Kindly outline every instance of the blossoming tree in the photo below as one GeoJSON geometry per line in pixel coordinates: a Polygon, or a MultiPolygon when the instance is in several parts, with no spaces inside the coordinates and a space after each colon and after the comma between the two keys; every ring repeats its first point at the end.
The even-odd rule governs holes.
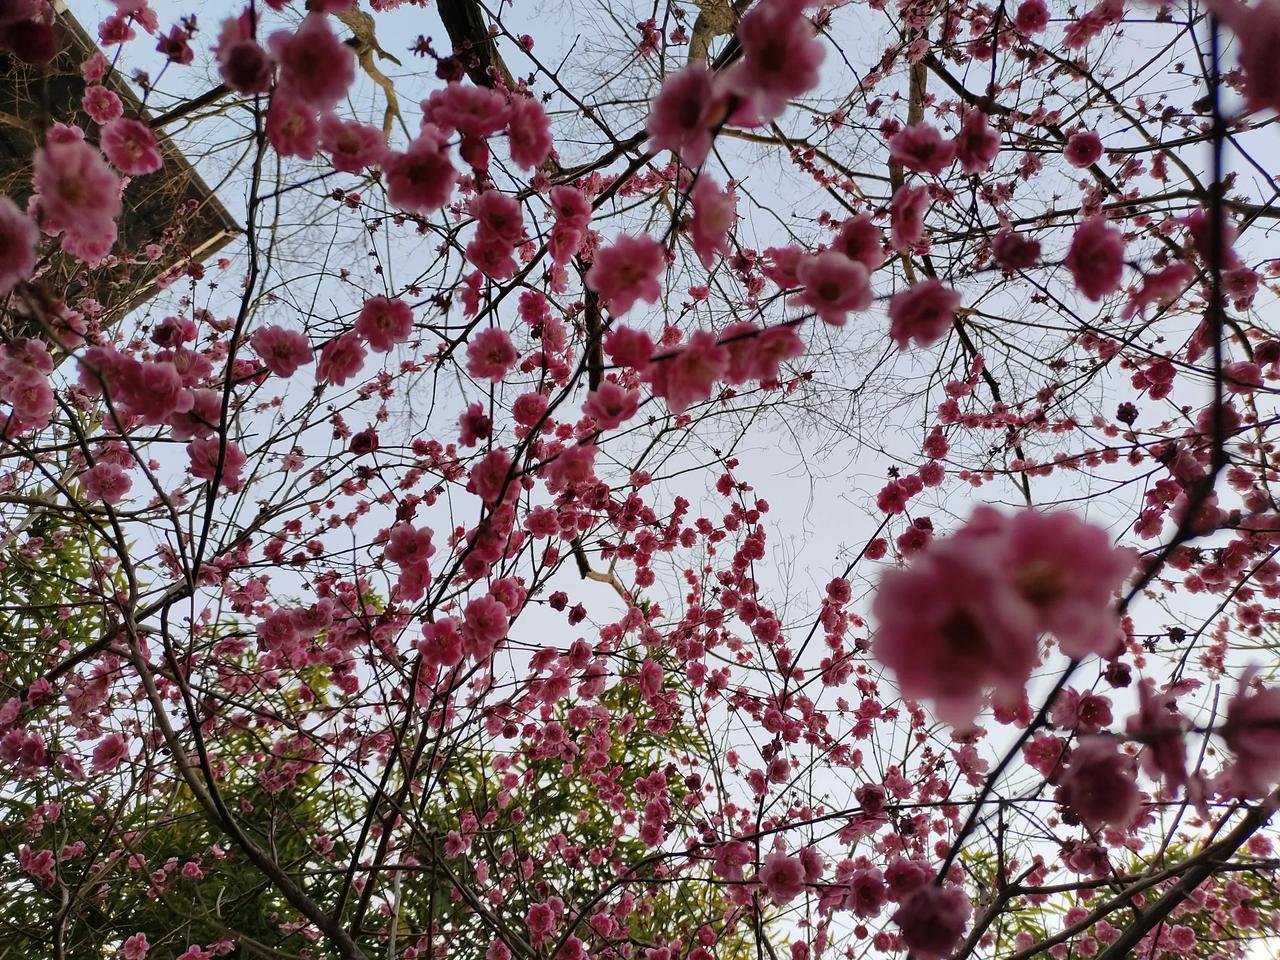
{"type": "MultiPolygon", "coordinates": [[[[1280,343],[1273,325],[1274,120],[1280,105],[1280,4],[906,0],[515,4],[326,0],[204,8],[119,0],[91,14],[103,49],[80,64],[81,111],[43,118],[22,190],[0,200],[0,776],[4,949],[24,958],[267,957],[710,960],[714,957],[1245,957],[1280,923],[1270,819],[1280,801],[1280,686],[1273,683],[1280,518],[1274,496],[1280,343]],[[160,133],[178,142],[244,226],[238,245],[214,265],[177,258],[155,297],[121,321],[55,279],[55,258],[89,278],[116,265],[175,258],[171,236],[125,247],[123,187],[161,171],[160,133]],[[110,88],[123,78],[140,92],[128,105],[110,88]]],[[[64,17],[45,0],[16,0],[0,9],[0,49],[49,91],[64,17]]]]}

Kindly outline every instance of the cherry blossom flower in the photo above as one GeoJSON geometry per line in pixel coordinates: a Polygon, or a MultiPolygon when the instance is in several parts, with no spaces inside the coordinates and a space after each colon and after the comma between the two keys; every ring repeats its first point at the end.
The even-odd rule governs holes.
{"type": "Polygon", "coordinates": [[[501,382],[518,359],[519,355],[506,331],[496,326],[482,331],[472,338],[467,349],[467,371],[477,379],[486,379],[495,384],[501,382]]]}
{"type": "Polygon", "coordinates": [[[626,389],[609,380],[603,380],[596,389],[589,394],[583,405],[583,413],[595,420],[598,428],[604,430],[615,428],[633,417],[638,409],[639,397],[636,391],[626,389]]]}
{"type": "Polygon", "coordinates": [[[445,135],[436,127],[425,123],[419,136],[412,141],[404,152],[389,152],[381,163],[386,181],[388,201],[409,212],[425,215],[435,212],[448,202],[456,177],[456,172],[449,159],[445,135]]]}
{"type": "Polygon", "coordinates": [[[1043,32],[1048,26],[1050,15],[1048,7],[1045,0],[1022,0],[1015,13],[1014,22],[1017,29],[1021,32],[1028,35],[1043,32]]]}
{"type": "Polygon", "coordinates": [[[955,320],[955,313],[961,299],[959,293],[943,284],[937,278],[927,278],[891,298],[889,306],[890,336],[901,351],[913,342],[918,346],[927,348],[947,334],[955,320]]]}
{"type": "Polygon", "coordinates": [[[140,932],[132,935],[126,939],[118,950],[118,954],[121,960],[144,960],[151,948],[145,933],[140,932]]]}
{"type": "Polygon", "coordinates": [[[708,176],[704,175],[699,178],[692,191],[694,214],[689,225],[690,236],[694,250],[704,268],[710,269],[717,256],[728,256],[728,233],[737,220],[736,208],[737,198],[731,187],[723,190],[708,176]]]}
{"type": "Polygon", "coordinates": [[[869,273],[879,268],[885,261],[883,232],[864,214],[858,214],[842,223],[832,248],[842,253],[850,259],[863,265],[869,273]]]}
{"type": "Polygon", "coordinates": [[[1222,738],[1234,757],[1229,772],[1229,779],[1233,790],[1243,797],[1262,797],[1280,778],[1280,716],[1280,688],[1254,686],[1257,667],[1251,667],[1242,674],[1237,693],[1228,705],[1226,719],[1221,730],[1222,738]]]}
{"type": "Polygon", "coordinates": [[[900,163],[910,171],[938,175],[949,167],[955,158],[956,146],[954,142],[945,140],[940,132],[929,124],[922,123],[902,129],[889,141],[890,160],[900,163]]]}
{"type": "Polygon", "coordinates": [[[670,150],[678,155],[687,167],[700,168],[711,149],[717,99],[714,76],[704,63],[695,62],[667,76],[658,95],[654,98],[646,124],[651,147],[656,150],[670,150]]]}
{"type": "Polygon", "coordinates": [[[268,45],[279,65],[278,91],[318,111],[329,110],[340,101],[354,81],[356,57],[353,51],[336,36],[330,26],[328,17],[318,13],[309,13],[295,31],[279,31],[269,36],[268,45]]]}
{"type": "Polygon", "coordinates": [[[1094,829],[1109,825],[1119,828],[1127,827],[1140,807],[1140,797],[1135,781],[1135,762],[1133,758],[1120,752],[1113,738],[1102,736],[1084,737],[1072,752],[1067,765],[1059,780],[1058,799],[1085,825],[1094,829]]]}
{"type": "Polygon", "coordinates": [[[122,116],[124,107],[116,94],[100,84],[94,84],[87,88],[81,102],[82,109],[96,123],[103,124],[122,116]]]}
{"type": "Polygon", "coordinates": [[[956,149],[956,158],[961,168],[965,173],[974,174],[982,172],[990,168],[1000,150],[1000,138],[998,133],[992,129],[985,114],[976,110],[971,110],[965,116],[955,141],[956,149]]]}
{"type": "Polygon", "coordinates": [[[413,316],[410,306],[401,299],[376,296],[365,301],[354,328],[354,332],[365,340],[373,351],[385,353],[392,350],[394,346],[407,340],[413,330],[413,316]]]}
{"type": "Polygon", "coordinates": [[[797,270],[798,278],[803,286],[802,292],[791,299],[792,305],[810,309],[822,320],[829,324],[839,326],[846,322],[848,313],[866,310],[871,305],[872,297],[868,273],[863,265],[835,251],[827,251],[802,260],[797,270]]]}
{"type": "Polygon", "coordinates": [[[313,357],[310,343],[304,334],[275,325],[269,325],[257,329],[250,338],[251,346],[268,369],[274,374],[281,377],[291,377],[300,367],[312,363],[313,357]]]}
{"type": "Polygon", "coordinates": [[[763,0],[742,17],[735,34],[743,52],[742,61],[734,67],[729,78],[730,89],[748,101],[760,120],[768,121],[784,113],[788,101],[813,89],[819,83],[819,69],[826,51],[816,38],[813,26],[803,13],[804,0],[763,0]]]}
{"type": "Polygon", "coordinates": [[[8,197],[0,197],[0,296],[7,294],[19,284],[30,278],[35,268],[38,232],[36,227],[8,197]]]}
{"type": "Polygon", "coordinates": [[[282,156],[291,156],[306,160],[314,158],[319,142],[320,130],[315,108],[307,103],[280,90],[273,98],[267,112],[265,130],[268,141],[276,152],[282,156]]]}
{"type": "MultiPolygon", "coordinates": [[[[1084,522],[1068,511],[1046,512],[1027,510],[1017,513],[1007,527],[1006,561],[1013,572],[1013,588],[1036,612],[1039,628],[1054,634],[1062,651],[1076,659],[1089,654],[1110,655],[1117,645],[1119,625],[1112,607],[1113,596],[1133,568],[1134,558],[1130,551],[1114,548],[1105,530],[1084,522]]],[[[999,524],[990,508],[978,508],[970,522],[999,524]]]]}
{"type": "Polygon", "coordinates": [[[1244,94],[1252,109],[1280,109],[1280,65],[1274,53],[1280,44],[1280,7],[1272,0],[1266,0],[1250,5],[1227,0],[1212,4],[1212,8],[1235,33],[1239,43],[1238,61],[1244,76],[1244,94]]]}
{"type": "Polygon", "coordinates": [[[195,478],[212,482],[217,475],[221,485],[236,491],[240,486],[240,473],[247,461],[247,457],[235,442],[222,443],[217,437],[200,440],[194,440],[186,446],[191,474],[195,478]],[[217,469],[221,462],[221,472],[217,469]]]}
{"type": "Polygon", "coordinates": [[[159,170],[163,164],[155,136],[146,125],[138,121],[118,117],[105,124],[102,129],[101,146],[108,160],[120,171],[131,176],[145,175],[159,170]]]}
{"type": "Polygon", "coordinates": [[[927,188],[922,186],[912,187],[903,186],[895,192],[890,205],[891,227],[891,242],[894,249],[900,251],[906,250],[920,244],[925,236],[924,216],[929,203],[929,194],[927,188]]]}
{"type": "Polygon", "coordinates": [[[322,350],[317,370],[317,380],[343,386],[353,377],[357,375],[363,366],[366,355],[356,331],[349,331],[329,341],[322,350]]]}
{"type": "Polygon", "coordinates": [[[1069,137],[1063,151],[1065,159],[1074,168],[1086,168],[1092,165],[1102,158],[1103,150],[1101,139],[1095,131],[1078,131],[1069,137]]]}
{"type": "Polygon", "coordinates": [[[1008,229],[999,231],[992,242],[992,254],[1001,267],[1011,272],[1029,270],[1038,263],[1040,255],[1040,243],[1035,239],[1008,229]]]}
{"type": "Polygon", "coordinates": [[[1124,243],[1120,232],[1106,223],[1104,219],[1096,217],[1087,220],[1077,228],[1064,262],[1071,273],[1077,288],[1088,299],[1096,301],[1119,289],[1124,268],[1124,243]]]}
{"type": "Polygon", "coordinates": [[[665,252],[658,241],[647,235],[636,236],[622,235],[610,246],[599,251],[585,279],[587,285],[599,295],[603,305],[616,317],[629,312],[637,301],[653,304],[658,300],[662,292],[659,277],[666,264],[665,252]]]}
{"type": "Polygon", "coordinates": [[[904,899],[892,919],[900,929],[903,942],[915,957],[925,960],[937,960],[950,955],[962,935],[970,917],[971,903],[961,887],[924,884],[904,899]]]}
{"type": "Polygon", "coordinates": [[[106,773],[114,770],[129,756],[127,741],[120,733],[111,733],[98,742],[93,751],[92,758],[92,769],[98,773],[106,773]]]}
{"type": "Polygon", "coordinates": [[[728,351],[718,341],[714,335],[706,331],[697,331],[674,354],[655,361],[648,368],[647,374],[655,396],[663,398],[672,412],[680,414],[693,404],[708,399],[715,382],[727,371],[729,360],[728,351]]]}
{"type": "Polygon", "coordinates": [[[513,163],[525,170],[536,168],[546,161],[552,150],[553,144],[548,118],[541,104],[531,97],[516,97],[511,101],[507,130],[510,153],[513,163]]]}
{"type": "Polygon", "coordinates": [[[219,72],[223,81],[230,89],[247,96],[265,93],[270,90],[276,66],[270,55],[254,38],[255,13],[251,8],[247,8],[240,16],[226,19],[222,24],[215,53],[219,64],[219,72]]]}
{"type": "Polygon", "coordinates": [[[422,105],[425,123],[431,124],[443,131],[456,131],[465,136],[483,140],[503,129],[510,117],[511,109],[504,95],[494,90],[462,83],[449,83],[442,89],[434,91],[422,105]]]}
{"type": "Polygon", "coordinates": [[[775,904],[787,904],[803,893],[805,888],[805,874],[804,867],[799,857],[789,856],[780,849],[767,855],[764,859],[758,874],[758,880],[764,887],[767,894],[775,904]]]}
{"type": "Polygon", "coordinates": [[[1127,721],[1127,730],[1133,736],[1140,738],[1142,748],[1138,759],[1148,774],[1153,777],[1164,776],[1170,788],[1175,790],[1187,784],[1185,724],[1177,709],[1176,697],[1171,693],[1156,694],[1150,681],[1145,681],[1138,685],[1140,710],[1127,721]]]}
{"type": "Polygon", "coordinates": [[[120,466],[109,462],[99,462],[82,475],[81,480],[86,495],[89,499],[102,502],[112,506],[118,504],[128,492],[131,486],[131,479],[120,466]]]}
{"type": "Polygon", "coordinates": [[[111,250],[116,238],[116,220],[122,212],[119,180],[110,170],[98,151],[84,142],[80,133],[56,124],[50,131],[44,147],[36,152],[33,180],[34,189],[33,208],[39,227],[48,235],[62,234],[62,248],[93,267],[111,250]]]}
{"type": "Polygon", "coordinates": [[[893,671],[905,697],[932,699],[939,717],[958,726],[970,723],[986,688],[993,689],[997,702],[1010,705],[1019,702],[1038,656],[1037,631],[1034,612],[1010,588],[997,537],[968,536],[937,540],[917,555],[908,569],[885,572],[871,607],[879,625],[873,640],[873,654],[893,671]]]}
{"type": "Polygon", "coordinates": [[[381,131],[374,127],[353,121],[345,121],[330,112],[320,118],[318,132],[319,147],[330,155],[333,167],[340,172],[355,174],[361,173],[365,168],[377,165],[388,150],[381,131]]]}

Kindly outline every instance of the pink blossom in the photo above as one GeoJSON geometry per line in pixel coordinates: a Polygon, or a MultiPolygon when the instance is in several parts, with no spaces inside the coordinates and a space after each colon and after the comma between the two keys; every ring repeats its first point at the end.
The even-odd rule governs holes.
{"type": "Polygon", "coordinates": [[[548,119],[542,105],[530,96],[518,96],[511,101],[507,130],[510,153],[513,163],[523,169],[532,169],[541,165],[551,153],[553,142],[548,119]]]}
{"type": "Polygon", "coordinates": [[[82,108],[93,121],[101,125],[122,116],[124,107],[116,94],[100,84],[95,84],[87,88],[81,102],[82,108]]]}
{"type": "Polygon", "coordinates": [[[286,378],[291,377],[300,367],[312,363],[313,355],[309,341],[304,334],[275,325],[270,325],[256,330],[250,338],[251,346],[267,368],[275,375],[286,378]]]}
{"type": "Polygon", "coordinates": [[[1152,683],[1145,681],[1138,685],[1140,712],[1128,719],[1126,730],[1133,736],[1141,739],[1142,747],[1138,760],[1151,777],[1163,776],[1171,788],[1175,790],[1187,784],[1185,724],[1177,709],[1176,698],[1172,693],[1155,694],[1152,683]]]}
{"type": "Polygon", "coordinates": [[[1048,26],[1050,16],[1048,7],[1045,0],[1022,0],[1016,11],[1014,20],[1016,28],[1022,33],[1028,35],[1041,32],[1048,26]]]}
{"type": "Polygon", "coordinates": [[[891,229],[891,242],[894,249],[900,251],[906,250],[919,244],[925,237],[924,215],[929,203],[929,193],[927,188],[922,186],[912,187],[903,186],[895,192],[890,205],[891,229]]]}
{"type": "Polygon", "coordinates": [[[518,269],[514,256],[514,249],[512,245],[490,234],[479,232],[468,245],[466,249],[467,259],[485,275],[491,279],[499,281],[507,280],[514,276],[518,269]]]}
{"type": "Polygon", "coordinates": [[[81,478],[86,496],[91,500],[100,501],[112,506],[118,504],[128,492],[131,486],[131,479],[120,466],[109,462],[99,462],[83,474],[81,478]]]}
{"type": "Polygon", "coordinates": [[[1071,166],[1080,169],[1089,167],[1101,159],[1103,152],[1102,142],[1098,134],[1093,131],[1079,131],[1069,137],[1063,151],[1064,157],[1071,166]]]}
{"type": "Polygon", "coordinates": [[[764,251],[766,260],[762,267],[762,272],[780,288],[785,289],[800,287],[800,281],[796,273],[800,265],[809,255],[802,247],[795,245],[781,248],[771,247],[764,251]]]}
{"type": "Polygon", "coordinates": [[[122,172],[131,176],[145,175],[159,170],[163,164],[155,136],[147,126],[139,121],[119,117],[103,125],[101,136],[101,147],[109,161],[122,172]]]}
{"type": "Polygon", "coordinates": [[[470,203],[470,211],[477,221],[478,230],[482,233],[498,239],[508,246],[514,246],[523,240],[524,228],[520,205],[514,198],[495,190],[488,190],[477,197],[470,203]]]}
{"type": "Polygon", "coordinates": [[[672,355],[653,362],[648,372],[654,395],[663,398],[671,411],[678,414],[683,412],[692,404],[707,399],[716,380],[724,374],[728,366],[728,353],[713,334],[706,331],[696,331],[687,343],[672,355]]]}
{"type": "Polygon", "coordinates": [[[0,197],[0,298],[10,292],[14,287],[30,278],[36,263],[35,249],[38,236],[37,228],[8,197],[0,197]]]}
{"type": "Polygon", "coordinates": [[[805,888],[805,874],[803,865],[799,857],[789,856],[781,851],[774,851],[765,857],[757,878],[775,904],[786,904],[802,894],[805,888]]]}
{"type": "Polygon", "coordinates": [[[1234,760],[1229,770],[1230,783],[1235,792],[1244,797],[1263,797],[1280,778],[1280,688],[1255,686],[1253,682],[1257,669],[1249,668],[1243,674],[1236,694],[1228,705],[1226,719],[1220,733],[1234,760]]]}
{"type": "Polygon", "coordinates": [[[872,868],[854,871],[848,882],[849,888],[845,900],[845,906],[861,918],[868,918],[878,916],[888,899],[888,893],[881,870],[872,868]]]}
{"type": "Polygon", "coordinates": [[[464,644],[467,654],[477,660],[485,660],[493,653],[497,646],[506,636],[509,625],[508,612],[502,604],[491,596],[486,595],[471,600],[466,605],[463,618],[463,634],[464,644]]]}
{"type": "Polygon", "coordinates": [[[1032,269],[1040,259],[1040,243],[1035,239],[1008,229],[999,231],[992,242],[992,254],[1001,267],[1011,272],[1032,269]]]}
{"type": "Polygon", "coordinates": [[[356,331],[349,331],[329,341],[322,350],[317,370],[317,380],[343,386],[353,377],[357,375],[363,366],[366,355],[356,331]]]}
{"type": "Polygon", "coordinates": [[[247,8],[239,17],[227,18],[222,24],[215,53],[223,82],[231,89],[246,96],[265,93],[270,89],[275,69],[275,65],[269,54],[253,37],[255,14],[251,8],[247,8]]]}
{"type": "Polygon", "coordinates": [[[530,941],[536,948],[552,936],[557,924],[557,915],[550,903],[536,903],[529,907],[526,913],[525,920],[530,937],[530,941]]]}
{"type": "Polygon", "coordinates": [[[365,340],[375,352],[389,352],[397,344],[406,341],[413,330],[413,318],[411,308],[402,299],[373,296],[364,303],[353,331],[365,340]]]}
{"type": "Polygon", "coordinates": [[[511,462],[510,455],[503,449],[493,449],[486,454],[470,469],[468,491],[476,494],[487,504],[495,504],[504,491],[510,491],[509,477],[511,462]]]}
{"type": "Polygon", "coordinates": [[[665,252],[658,241],[647,235],[636,236],[622,235],[610,246],[599,251],[585,279],[587,285],[599,295],[602,303],[614,317],[618,317],[628,312],[638,300],[652,304],[658,300],[662,291],[659,278],[666,264],[665,252]]]}
{"type": "Polygon", "coordinates": [[[315,108],[302,100],[282,91],[278,91],[273,97],[266,116],[265,131],[268,141],[274,150],[282,156],[291,156],[310,161],[315,155],[319,140],[319,127],[315,108]]]}
{"type": "Polygon", "coordinates": [[[687,167],[700,168],[710,151],[717,102],[714,76],[704,63],[695,62],[667,76],[659,93],[653,101],[646,125],[651,148],[655,150],[670,150],[678,155],[687,167]]]}
{"type": "Polygon", "coordinates": [[[1252,361],[1242,360],[1225,364],[1223,368],[1223,378],[1228,391],[1235,394],[1251,394],[1263,385],[1261,368],[1252,361]]]}
{"type": "Polygon", "coordinates": [[[616,325],[605,338],[604,349],[607,355],[619,366],[637,369],[643,369],[647,367],[655,351],[655,344],[646,332],[623,325],[616,325]]]}
{"type": "Polygon", "coordinates": [[[491,327],[476,334],[469,343],[467,350],[467,370],[475,379],[486,379],[495,384],[501,382],[520,356],[506,331],[498,327],[491,327]]]}
{"type": "Polygon", "coordinates": [[[603,430],[612,429],[635,416],[640,400],[636,391],[626,389],[611,380],[606,380],[601,382],[597,389],[591,392],[583,405],[583,412],[594,419],[598,428],[603,430]]]}
{"type": "Polygon", "coordinates": [[[1037,629],[1034,611],[1009,587],[1007,569],[998,537],[969,535],[936,540],[916,555],[910,567],[884,573],[871,608],[880,625],[873,639],[873,654],[893,671],[905,697],[933,699],[941,719],[960,725],[970,722],[985,689],[993,687],[998,704],[1015,704],[1021,700],[1029,675],[1038,658],[1037,629]]]}
{"type": "Polygon", "coordinates": [[[392,530],[384,550],[385,559],[402,567],[425,563],[435,552],[432,542],[432,531],[428,528],[416,528],[408,522],[400,522],[392,530]]]}
{"type": "Polygon", "coordinates": [[[980,111],[971,110],[965,116],[955,141],[956,147],[956,158],[964,173],[975,174],[989,169],[1000,149],[1000,136],[989,124],[987,116],[980,111]]]}
{"type": "Polygon", "coordinates": [[[91,266],[97,264],[110,250],[116,239],[116,219],[121,215],[120,183],[97,150],[85,143],[77,131],[55,125],[46,140],[45,146],[36,153],[33,182],[35,192],[33,206],[40,228],[48,235],[63,234],[62,248],[91,266]]]}
{"type": "Polygon", "coordinates": [[[150,950],[150,946],[145,933],[140,932],[132,935],[125,940],[118,951],[118,955],[124,960],[144,960],[150,950]]]}
{"type": "Polygon", "coordinates": [[[864,214],[860,214],[843,222],[832,248],[842,253],[850,259],[863,265],[870,274],[884,264],[883,232],[864,214]]]}
{"type": "Polygon", "coordinates": [[[891,298],[889,306],[890,336],[901,351],[912,342],[921,347],[928,347],[944,336],[952,327],[961,298],[958,292],[946,286],[936,278],[927,278],[891,298]]]}
{"type": "Polygon", "coordinates": [[[705,269],[710,269],[716,258],[725,256],[729,254],[728,233],[737,220],[737,198],[732,188],[721,190],[711,178],[705,174],[700,176],[692,191],[694,214],[689,225],[690,236],[694,250],[705,269]]]}
{"type": "Polygon", "coordinates": [[[800,263],[797,273],[803,287],[802,292],[791,299],[792,305],[811,309],[823,322],[841,327],[846,321],[848,313],[866,310],[870,306],[872,299],[869,276],[863,264],[849,259],[844,254],[831,250],[807,258],[800,263]]]}
{"type": "Polygon", "coordinates": [[[444,134],[434,126],[424,124],[420,135],[412,141],[403,153],[389,152],[382,162],[388,199],[392,204],[410,212],[425,215],[440,209],[448,202],[456,177],[456,172],[449,159],[444,134]]]}
{"type": "Polygon", "coordinates": [[[120,733],[110,733],[95,746],[92,756],[92,769],[99,774],[114,771],[128,756],[128,743],[120,733]]]}
{"type": "Polygon", "coordinates": [[[1099,216],[1087,220],[1078,227],[1072,240],[1065,262],[1079,291],[1090,300],[1097,301],[1119,288],[1124,268],[1124,243],[1121,233],[1099,216]]]}
{"type": "Polygon", "coordinates": [[[942,887],[926,883],[904,899],[892,919],[900,929],[903,942],[915,957],[925,960],[936,960],[951,954],[964,931],[971,912],[970,901],[960,886],[942,887]]]}
{"type": "Polygon", "coordinates": [[[337,37],[330,26],[328,17],[318,13],[306,15],[295,31],[278,31],[270,36],[268,44],[279,65],[278,91],[313,108],[313,112],[331,109],[345,95],[355,78],[355,53],[337,37]]]}
{"type": "Polygon", "coordinates": [[[583,231],[588,227],[592,213],[591,203],[578,189],[567,185],[559,185],[552,188],[548,196],[551,208],[557,223],[583,231]]]}
{"type": "Polygon", "coordinates": [[[367,167],[376,165],[387,152],[386,142],[380,130],[372,126],[354,121],[345,121],[332,113],[325,113],[319,120],[319,147],[330,155],[334,169],[344,173],[359,174],[367,167]]]}
{"type": "Polygon", "coordinates": [[[415,645],[428,664],[443,667],[452,667],[461,662],[464,656],[462,635],[459,621],[452,617],[446,617],[426,625],[423,630],[423,636],[415,645]]]}
{"type": "Polygon", "coordinates": [[[936,175],[942,173],[952,163],[956,153],[955,142],[945,140],[940,132],[930,124],[922,123],[902,129],[889,142],[890,160],[903,164],[906,169],[916,172],[936,175]]]}
{"type": "Polygon", "coordinates": [[[734,92],[747,99],[759,120],[768,121],[783,113],[789,100],[811,91],[819,82],[819,68],[824,58],[825,49],[815,37],[814,27],[803,14],[804,0],[763,0],[742,17],[735,34],[742,49],[742,60],[731,72],[729,83],[734,92]]]}
{"type": "Polygon", "coordinates": [[[1122,829],[1130,824],[1138,809],[1141,800],[1135,781],[1135,760],[1119,751],[1113,738],[1102,736],[1084,737],[1072,753],[1059,782],[1058,800],[1070,809],[1082,823],[1095,830],[1106,824],[1122,829]]]}
{"type": "Polygon", "coordinates": [[[247,457],[236,443],[228,441],[224,445],[217,437],[191,441],[186,447],[189,459],[189,467],[193,477],[212,482],[218,475],[221,485],[235,491],[240,485],[240,473],[247,461],[247,457]],[[219,476],[218,467],[221,460],[221,471],[219,476]]]}
{"type": "Polygon", "coordinates": [[[185,389],[181,375],[172,362],[146,362],[130,364],[124,368],[127,372],[126,380],[113,399],[123,403],[131,413],[137,416],[146,424],[161,424],[175,413],[183,413],[192,408],[193,400],[190,391],[185,389]]]}
{"type": "Polygon", "coordinates": [[[780,363],[805,355],[805,345],[792,327],[783,324],[767,328],[744,342],[744,348],[739,354],[745,354],[738,367],[746,379],[756,379],[765,384],[775,382],[779,379],[780,363]]]}
{"type": "Polygon", "coordinates": [[[434,92],[422,104],[424,123],[433,125],[445,131],[455,131],[467,137],[483,140],[503,129],[510,116],[510,108],[505,97],[497,91],[468,84],[453,82],[434,92]]]}
{"type": "MultiPolygon", "coordinates": [[[[1081,520],[1069,511],[1046,512],[1026,510],[1017,513],[1007,527],[1006,561],[1011,571],[1014,589],[1035,610],[1039,629],[1053,633],[1065,654],[1078,658],[1090,654],[1109,655],[1114,651],[1119,627],[1112,605],[1113,596],[1133,568],[1133,553],[1115,548],[1105,530],[1081,520]]],[[[977,522],[999,523],[989,508],[979,508],[973,516],[977,522]]]]}
{"type": "Polygon", "coordinates": [[[1244,76],[1244,95],[1252,109],[1280,109],[1280,60],[1276,56],[1276,50],[1280,48],[1280,5],[1273,0],[1265,0],[1248,5],[1228,1],[1213,4],[1213,9],[1235,33],[1239,43],[1238,61],[1244,76]]]}

